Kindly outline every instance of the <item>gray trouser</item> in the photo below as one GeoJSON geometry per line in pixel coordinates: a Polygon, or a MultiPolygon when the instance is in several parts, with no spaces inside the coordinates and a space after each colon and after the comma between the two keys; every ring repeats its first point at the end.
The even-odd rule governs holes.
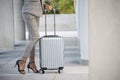
{"type": "Polygon", "coordinates": [[[39,17],[33,15],[28,13],[23,13],[22,15],[25,23],[27,27],[28,31],[30,35],[30,40],[27,45],[24,52],[24,56],[23,57],[35,56],[35,46],[39,39],[39,17]]]}

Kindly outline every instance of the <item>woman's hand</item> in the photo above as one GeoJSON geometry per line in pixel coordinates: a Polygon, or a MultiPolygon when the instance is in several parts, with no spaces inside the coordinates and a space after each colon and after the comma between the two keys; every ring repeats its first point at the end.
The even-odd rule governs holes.
{"type": "Polygon", "coordinates": [[[46,4],[45,5],[45,9],[49,10],[53,9],[52,8],[50,5],[46,4]]]}

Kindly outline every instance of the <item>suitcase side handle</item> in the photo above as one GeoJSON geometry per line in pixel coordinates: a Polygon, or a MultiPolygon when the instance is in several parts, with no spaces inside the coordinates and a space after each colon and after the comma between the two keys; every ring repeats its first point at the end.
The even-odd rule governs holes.
{"type": "MultiPolygon", "coordinates": [[[[47,15],[46,14],[47,10],[45,8],[44,12],[45,10],[45,36],[49,35],[47,33],[47,15]]],[[[53,9],[54,13],[54,35],[56,35],[56,18],[55,13],[56,15],[56,9],[55,8],[53,9]]]]}

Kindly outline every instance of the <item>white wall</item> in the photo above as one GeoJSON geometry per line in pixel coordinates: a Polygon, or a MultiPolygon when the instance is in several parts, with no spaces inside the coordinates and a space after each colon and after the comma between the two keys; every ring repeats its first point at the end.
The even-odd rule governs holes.
{"type": "Polygon", "coordinates": [[[7,49],[13,49],[14,47],[14,26],[13,11],[13,1],[11,0],[0,0],[0,50],[7,49]]]}
{"type": "Polygon", "coordinates": [[[89,44],[90,62],[90,80],[120,80],[120,0],[89,0],[89,44]]]}
{"type": "Polygon", "coordinates": [[[13,5],[14,3],[13,7],[14,5],[14,20],[15,34],[15,41],[25,40],[25,26],[24,22],[22,18],[22,9],[24,0],[13,0],[13,5]]]}

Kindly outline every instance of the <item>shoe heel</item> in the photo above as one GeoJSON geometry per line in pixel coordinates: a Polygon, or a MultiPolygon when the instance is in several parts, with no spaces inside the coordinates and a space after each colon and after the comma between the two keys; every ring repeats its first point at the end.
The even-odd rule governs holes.
{"type": "Polygon", "coordinates": [[[14,68],[16,68],[16,64],[15,63],[14,68]]]}
{"type": "Polygon", "coordinates": [[[30,65],[29,64],[27,65],[28,71],[29,72],[30,65]]]}
{"type": "Polygon", "coordinates": [[[16,67],[16,63],[14,67],[15,69],[16,67]]]}
{"type": "Polygon", "coordinates": [[[28,67],[28,71],[29,73],[29,69],[28,67]]]}
{"type": "Polygon", "coordinates": [[[17,61],[14,67],[14,69],[17,65],[17,61]]]}

